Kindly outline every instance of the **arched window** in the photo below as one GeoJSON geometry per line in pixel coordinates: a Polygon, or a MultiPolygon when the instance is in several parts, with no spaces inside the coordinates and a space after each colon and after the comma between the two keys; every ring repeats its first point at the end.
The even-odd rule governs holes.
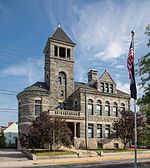
{"type": "Polygon", "coordinates": [[[93,101],[94,100],[90,99],[88,101],[88,115],[93,115],[93,101]]]}
{"type": "Polygon", "coordinates": [[[105,83],[101,82],[101,91],[104,92],[104,84],[105,83]]]}
{"type": "Polygon", "coordinates": [[[107,83],[105,83],[105,92],[109,92],[109,84],[107,83]]]}
{"type": "Polygon", "coordinates": [[[113,116],[116,116],[117,118],[118,114],[118,106],[116,102],[114,102],[113,105],[113,116]]]}
{"type": "Polygon", "coordinates": [[[66,74],[63,72],[59,72],[59,74],[58,81],[60,85],[66,85],[66,74]]]}
{"type": "Polygon", "coordinates": [[[113,84],[110,84],[110,93],[113,93],[113,84]]]}
{"type": "Polygon", "coordinates": [[[126,104],[122,103],[121,102],[120,111],[125,111],[125,105],[126,104]]]}
{"type": "Polygon", "coordinates": [[[110,116],[110,104],[107,100],[105,103],[105,112],[106,116],[110,116]]]}
{"type": "Polygon", "coordinates": [[[97,101],[96,111],[98,116],[101,115],[102,115],[102,104],[100,100],[97,101]]]}

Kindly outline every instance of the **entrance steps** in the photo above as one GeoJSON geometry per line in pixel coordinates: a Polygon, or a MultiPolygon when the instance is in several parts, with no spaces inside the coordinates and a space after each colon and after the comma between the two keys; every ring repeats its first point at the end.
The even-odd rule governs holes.
{"type": "Polygon", "coordinates": [[[85,150],[77,149],[73,146],[70,147],[72,148],[61,147],[62,150],[66,150],[71,151],[76,153],[78,157],[93,157],[97,156],[97,152],[89,150],[85,150]]]}

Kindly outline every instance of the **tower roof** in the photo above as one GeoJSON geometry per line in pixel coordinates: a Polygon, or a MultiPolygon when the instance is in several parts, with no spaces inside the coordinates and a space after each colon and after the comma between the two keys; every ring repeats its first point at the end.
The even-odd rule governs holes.
{"type": "Polygon", "coordinates": [[[58,27],[54,33],[51,37],[51,39],[53,39],[65,42],[70,43],[75,45],[75,44],[63,30],[61,27],[58,27]]]}

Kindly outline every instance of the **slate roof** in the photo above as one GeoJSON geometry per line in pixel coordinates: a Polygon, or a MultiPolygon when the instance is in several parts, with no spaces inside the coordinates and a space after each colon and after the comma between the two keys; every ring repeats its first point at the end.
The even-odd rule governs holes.
{"type": "Polygon", "coordinates": [[[129,94],[117,89],[117,93],[120,94],[124,94],[129,96],[129,94]]]}
{"type": "Polygon", "coordinates": [[[76,87],[82,87],[90,89],[96,89],[92,87],[88,84],[80,82],[76,82],[74,83],[76,87]]]}
{"type": "Polygon", "coordinates": [[[49,89],[46,83],[44,82],[37,82],[32,85],[24,89],[24,91],[36,91],[47,92],[49,89]]]}
{"type": "Polygon", "coordinates": [[[61,27],[58,27],[57,29],[51,37],[51,39],[53,39],[65,42],[70,43],[75,45],[75,44],[63,30],[61,27]]]}

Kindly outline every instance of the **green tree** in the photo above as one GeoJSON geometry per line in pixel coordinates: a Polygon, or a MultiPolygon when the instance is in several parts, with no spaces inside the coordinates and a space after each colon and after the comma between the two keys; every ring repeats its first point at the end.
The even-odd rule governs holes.
{"type": "MultiPolygon", "coordinates": [[[[133,142],[134,138],[134,113],[131,111],[121,111],[123,112],[119,112],[121,113],[121,117],[118,120],[113,122],[113,129],[114,133],[112,133],[112,138],[119,138],[121,140],[124,145],[124,148],[125,150],[126,146],[129,142],[133,142]]],[[[138,138],[142,137],[143,135],[144,120],[141,114],[137,113],[137,130],[138,138]]]]}
{"type": "Polygon", "coordinates": [[[5,147],[5,140],[4,133],[2,132],[0,132],[0,147],[5,147]]]}
{"type": "Polygon", "coordinates": [[[47,113],[49,112],[43,112],[42,114],[33,121],[32,125],[28,134],[21,135],[20,142],[22,147],[31,148],[44,148],[44,145],[50,146],[49,147],[51,151],[54,145],[59,145],[59,146],[63,145],[67,147],[71,145],[71,132],[67,125],[67,123],[62,118],[55,116],[51,116],[47,113]]]}
{"type": "MultiPolygon", "coordinates": [[[[143,94],[142,97],[138,99],[138,105],[140,105],[140,111],[142,111],[145,115],[147,119],[147,124],[149,124],[150,126],[150,52],[140,58],[138,62],[138,70],[137,70],[139,77],[140,75],[141,82],[139,84],[144,91],[143,90],[143,94]]],[[[147,46],[150,47],[150,24],[146,27],[146,31],[145,33],[148,37],[149,38],[148,41],[147,46]]]]}

